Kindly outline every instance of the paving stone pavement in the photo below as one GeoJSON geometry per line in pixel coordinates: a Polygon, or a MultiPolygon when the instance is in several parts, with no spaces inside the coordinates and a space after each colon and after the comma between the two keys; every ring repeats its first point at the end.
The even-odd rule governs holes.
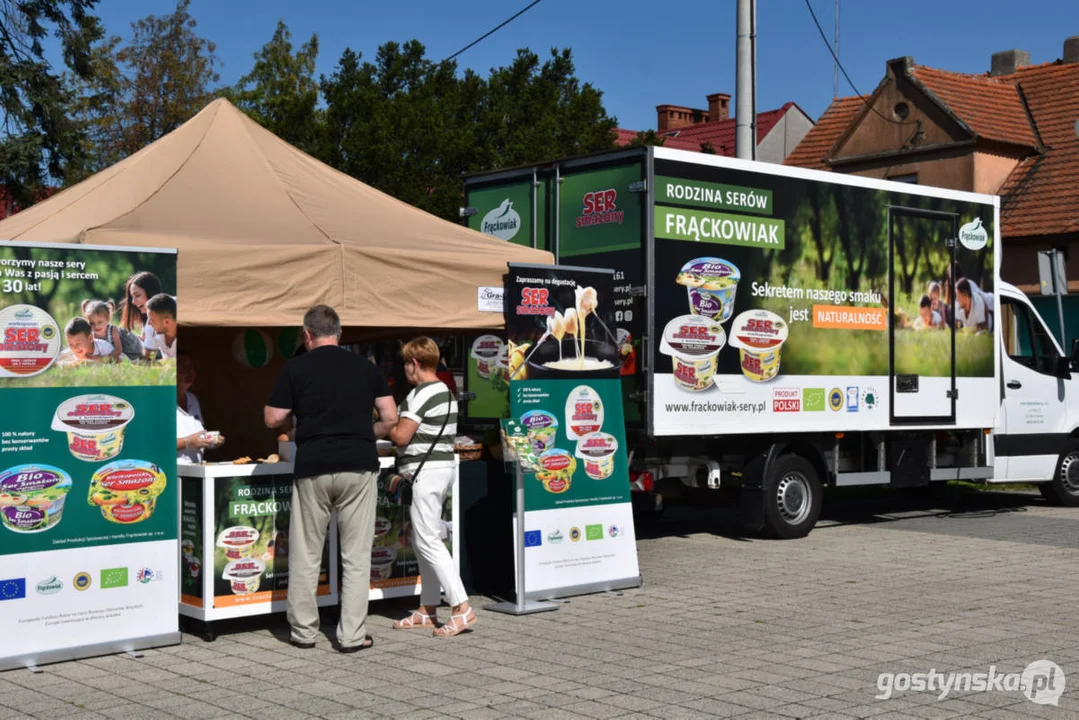
{"type": "Polygon", "coordinates": [[[546,720],[621,718],[691,719],[696,718],[981,718],[985,720],[1079,717],[1079,510],[1048,508],[1035,496],[997,493],[974,499],[960,510],[853,503],[831,510],[810,537],[796,542],[761,541],[740,537],[730,510],[675,507],[638,542],[644,587],[629,592],[576,598],[556,612],[517,618],[482,611],[477,631],[451,640],[392,630],[389,623],[407,607],[403,603],[372,604],[375,649],[347,656],[334,652],[324,639],[315,650],[298,650],[284,642],[281,622],[219,636],[212,644],[187,634],[181,646],[146,651],[144,657],[110,656],[48,666],[39,674],[16,670],[0,674],[0,718],[259,718],[528,718],[546,720]],[[935,693],[896,690],[889,700],[877,700],[879,673],[1021,672],[1030,662],[1044,658],[1057,662],[1069,679],[1058,707],[1031,703],[1021,692],[952,692],[940,700],[935,693]]]}

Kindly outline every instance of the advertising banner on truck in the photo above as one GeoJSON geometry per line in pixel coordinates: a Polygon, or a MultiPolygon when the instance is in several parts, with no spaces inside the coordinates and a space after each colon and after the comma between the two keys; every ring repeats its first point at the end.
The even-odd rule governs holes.
{"type": "Polygon", "coordinates": [[[818,429],[881,429],[903,424],[962,425],[994,416],[994,280],[998,247],[996,206],[966,194],[935,190],[924,194],[874,188],[871,181],[850,178],[829,182],[798,177],[799,171],[752,172],[724,165],[724,160],[674,161],[657,148],[654,164],[653,250],[654,369],[652,422],[655,435],[688,435],[818,429]]]}
{"type": "Polygon", "coordinates": [[[525,472],[525,590],[528,598],[548,598],[640,585],[631,502],[624,416],[622,411],[620,369],[623,361],[613,330],[613,273],[582,268],[511,265],[506,284],[506,323],[509,340],[510,419],[504,426],[508,445],[525,472]]]}
{"type": "Polygon", "coordinates": [[[0,669],[179,642],[177,607],[180,584],[177,576],[179,491],[176,475],[176,362],[156,358],[175,352],[175,332],[176,255],[171,252],[108,249],[82,245],[37,246],[3,243],[0,250],[0,562],[0,669]],[[166,300],[152,304],[151,320],[161,332],[144,348],[141,339],[147,295],[166,294],[166,300]],[[111,302],[122,299],[121,314],[111,302]]]}
{"type": "Polygon", "coordinates": [[[633,296],[633,288],[644,287],[644,259],[643,224],[646,194],[643,190],[643,165],[639,159],[627,163],[595,169],[569,169],[564,173],[559,191],[559,262],[614,270],[613,302],[615,330],[624,359],[621,369],[626,420],[632,425],[642,424],[644,417],[644,372],[638,359],[645,330],[646,309],[643,296],[633,296]]]}

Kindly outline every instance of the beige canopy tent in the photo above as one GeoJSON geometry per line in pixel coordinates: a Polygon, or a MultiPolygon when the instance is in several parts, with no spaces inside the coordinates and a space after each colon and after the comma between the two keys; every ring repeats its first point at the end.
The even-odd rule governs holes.
{"type": "Polygon", "coordinates": [[[183,326],[295,326],[305,310],[318,302],[337,308],[344,325],[353,327],[478,328],[502,326],[502,314],[477,311],[477,287],[501,285],[507,262],[553,263],[552,254],[510,244],[443,220],[397,200],[310,157],[268,132],[224,99],[215,100],[184,125],[116,165],[1,222],[0,240],[175,248],[179,250],[178,295],[183,326]]]}

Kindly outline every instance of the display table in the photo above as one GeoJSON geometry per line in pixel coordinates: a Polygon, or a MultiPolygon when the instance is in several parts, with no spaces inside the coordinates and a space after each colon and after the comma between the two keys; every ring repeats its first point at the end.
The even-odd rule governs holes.
{"type": "MultiPolygon", "coordinates": [[[[207,623],[220,620],[285,611],[288,585],[288,529],[290,517],[293,466],[289,463],[235,465],[231,464],[178,465],[178,474],[181,479],[180,558],[181,593],[179,610],[182,615],[207,623]]],[[[394,457],[381,457],[374,541],[372,553],[370,600],[417,595],[420,591],[419,571],[412,546],[408,509],[395,503],[384,490],[384,477],[396,466],[394,457]]],[[[336,514],[331,519],[317,590],[318,606],[336,605],[339,600],[339,559],[336,514]]],[[[459,533],[452,532],[458,515],[459,466],[443,515],[444,538],[459,565],[459,533]]]]}

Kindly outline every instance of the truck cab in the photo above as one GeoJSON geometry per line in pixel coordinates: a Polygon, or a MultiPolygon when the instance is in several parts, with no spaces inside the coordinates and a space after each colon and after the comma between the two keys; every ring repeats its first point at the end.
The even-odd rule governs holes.
{"type": "Polygon", "coordinates": [[[1064,353],[1041,317],[1024,294],[1012,285],[1000,283],[998,314],[1001,334],[1001,407],[993,437],[994,467],[992,482],[1037,482],[1043,495],[1052,503],[1079,507],[1079,380],[1073,373],[1079,371],[1078,342],[1069,354],[1064,353]]]}

